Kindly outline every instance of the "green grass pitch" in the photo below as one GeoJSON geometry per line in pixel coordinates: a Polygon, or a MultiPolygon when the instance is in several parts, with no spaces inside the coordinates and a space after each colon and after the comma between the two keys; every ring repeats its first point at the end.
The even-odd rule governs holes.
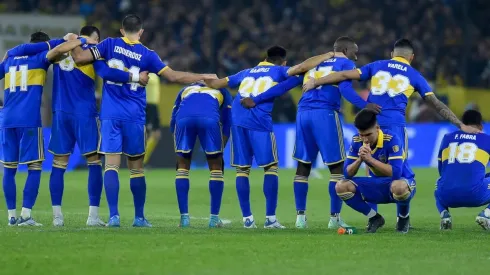
{"type": "MultiPolygon", "coordinates": [[[[85,227],[88,205],[86,186],[87,172],[79,171],[66,174],[65,189],[63,204],[65,228],[54,228],[51,224],[51,210],[48,184],[49,173],[43,173],[39,197],[32,215],[45,226],[41,228],[7,228],[7,215],[3,198],[1,203],[0,248],[0,274],[188,274],[475,274],[487,274],[490,267],[490,235],[479,227],[474,220],[480,209],[457,209],[452,211],[454,224],[452,232],[440,232],[438,214],[434,205],[433,192],[437,171],[432,169],[417,169],[417,194],[412,202],[411,221],[414,228],[408,235],[394,233],[396,217],[394,205],[381,205],[380,212],[386,217],[387,225],[374,235],[362,234],[367,219],[344,205],[342,216],[347,222],[360,229],[361,233],[356,235],[340,235],[327,229],[329,215],[328,172],[324,169],[325,180],[311,179],[308,197],[308,230],[294,229],[295,211],[292,182],[294,170],[280,170],[279,202],[277,216],[288,229],[280,231],[260,228],[264,222],[265,204],[262,189],[262,172],[258,170],[251,171],[251,196],[253,213],[259,228],[255,230],[241,229],[241,215],[235,190],[234,171],[228,170],[225,174],[225,188],[220,217],[232,221],[226,228],[216,229],[206,228],[209,209],[208,170],[191,171],[190,210],[192,228],[182,230],[177,227],[179,217],[174,184],[174,170],[151,170],[147,172],[148,191],[146,209],[147,218],[153,223],[154,228],[138,229],[130,227],[133,215],[132,197],[129,188],[129,171],[121,171],[120,207],[122,227],[118,229],[85,227]]],[[[19,210],[25,174],[20,173],[17,177],[19,210]]],[[[101,214],[107,219],[107,206],[103,195],[101,214]]]]}

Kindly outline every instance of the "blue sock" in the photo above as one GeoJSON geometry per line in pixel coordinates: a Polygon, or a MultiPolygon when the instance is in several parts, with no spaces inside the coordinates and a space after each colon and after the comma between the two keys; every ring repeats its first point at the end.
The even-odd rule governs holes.
{"type": "Polygon", "coordinates": [[[342,193],[337,193],[340,198],[348,205],[355,210],[369,217],[370,216],[374,216],[376,213],[362,198],[361,194],[357,189],[355,193],[350,192],[342,193]]]}
{"type": "Polygon", "coordinates": [[[145,178],[143,170],[135,169],[130,169],[130,187],[131,191],[132,191],[136,218],[144,218],[144,209],[146,198],[146,185],[145,178]]]}
{"type": "Polygon", "coordinates": [[[103,186],[102,165],[100,159],[92,162],[88,162],[88,188],[89,206],[94,206],[99,207],[100,205],[102,190],[103,186]]]}
{"type": "Polygon", "coordinates": [[[41,177],[41,163],[39,162],[37,163],[32,163],[28,165],[28,175],[26,181],[25,187],[23,193],[24,198],[23,199],[23,208],[32,209],[36,201],[38,195],[41,177]]]}
{"type": "Polygon", "coordinates": [[[304,211],[306,211],[306,207],[308,188],[309,187],[308,182],[308,177],[296,175],[294,179],[294,191],[296,207],[296,211],[300,214],[304,214],[304,211]]]}
{"type": "MultiPolygon", "coordinates": [[[[439,199],[436,193],[438,192],[436,191],[435,190],[434,195],[436,203],[436,206],[440,214],[443,212],[443,211],[448,210],[447,207],[444,206],[439,199]]],[[[397,209],[398,211],[398,206],[397,209]]]]}
{"type": "Polygon", "coordinates": [[[219,215],[222,198],[223,191],[224,187],[223,172],[220,170],[212,170],[209,182],[209,188],[211,200],[210,214],[213,215],[219,215]]]}
{"type": "Polygon", "coordinates": [[[109,208],[110,217],[116,216],[114,215],[119,215],[118,208],[119,184],[118,172],[119,166],[106,164],[105,167],[104,180],[104,184],[106,196],[109,208]]]}
{"type": "Polygon", "coordinates": [[[335,187],[338,181],[339,181],[345,178],[342,174],[332,174],[330,179],[329,186],[330,204],[330,208],[331,216],[337,216],[340,214],[342,207],[342,201],[338,196],[336,192],[335,187]]]}
{"type": "Polygon", "coordinates": [[[50,177],[49,183],[49,187],[51,198],[52,206],[62,206],[62,199],[64,188],[64,174],[66,170],[67,166],[66,162],[54,160],[50,177]]]}
{"type": "Polygon", "coordinates": [[[397,215],[400,217],[408,217],[410,208],[411,193],[412,192],[408,191],[406,193],[399,195],[392,194],[397,206],[397,215]]]}
{"type": "Polygon", "coordinates": [[[185,169],[178,169],[177,172],[175,183],[179,209],[181,215],[184,214],[189,214],[188,207],[188,196],[190,187],[189,176],[189,170],[185,169]]]}
{"type": "Polygon", "coordinates": [[[377,204],[368,202],[368,204],[373,210],[377,212],[378,210],[378,205],[377,204]]]}
{"type": "Polygon", "coordinates": [[[276,211],[278,199],[278,169],[275,165],[266,171],[264,177],[263,191],[266,199],[266,216],[276,216],[276,211]]]}
{"type": "Polygon", "coordinates": [[[237,168],[236,183],[236,188],[240,206],[242,211],[242,216],[244,217],[248,217],[252,215],[250,203],[250,189],[249,178],[250,168],[237,168]]]}
{"type": "Polygon", "coordinates": [[[17,169],[17,164],[11,165],[6,164],[4,165],[3,186],[4,196],[6,201],[7,207],[8,210],[12,210],[16,209],[16,188],[15,177],[17,169]]]}

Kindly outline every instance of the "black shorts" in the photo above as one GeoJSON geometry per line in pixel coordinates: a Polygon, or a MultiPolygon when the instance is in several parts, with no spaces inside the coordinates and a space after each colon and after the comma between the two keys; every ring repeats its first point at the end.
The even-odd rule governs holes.
{"type": "Polygon", "coordinates": [[[160,128],[160,119],[159,114],[158,105],[154,104],[147,104],[146,109],[146,124],[147,130],[152,131],[156,130],[160,128]]]}

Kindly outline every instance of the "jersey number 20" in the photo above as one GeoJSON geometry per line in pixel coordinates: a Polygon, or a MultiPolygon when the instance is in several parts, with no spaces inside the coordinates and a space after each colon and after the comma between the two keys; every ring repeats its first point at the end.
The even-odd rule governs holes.
{"type": "Polygon", "coordinates": [[[274,85],[274,82],[272,78],[268,76],[263,76],[265,77],[260,77],[256,79],[252,77],[246,77],[243,79],[239,88],[239,92],[241,97],[250,97],[250,94],[254,96],[256,96],[266,91],[274,85]]]}
{"type": "Polygon", "coordinates": [[[454,163],[456,160],[460,163],[471,163],[475,160],[478,147],[474,143],[468,142],[462,143],[458,145],[458,142],[454,142],[449,144],[448,164],[454,163]]]}

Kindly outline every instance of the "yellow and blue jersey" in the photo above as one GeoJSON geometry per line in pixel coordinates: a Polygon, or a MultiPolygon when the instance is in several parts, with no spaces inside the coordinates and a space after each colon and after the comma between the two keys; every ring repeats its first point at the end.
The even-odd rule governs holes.
{"type": "Polygon", "coordinates": [[[171,123],[170,124],[172,133],[174,129],[176,121],[188,117],[206,117],[222,123],[223,133],[225,136],[229,137],[231,122],[231,109],[232,97],[227,89],[222,89],[216,90],[199,83],[194,83],[182,89],[177,96],[172,113],[171,123]]]}
{"type": "MultiPolygon", "coordinates": [[[[128,71],[134,74],[138,74],[142,71],[148,71],[152,73],[161,74],[167,67],[155,52],[147,48],[138,41],[131,41],[124,37],[120,38],[108,38],[90,49],[95,59],[104,59],[111,68],[116,68],[124,71],[128,71]]],[[[137,83],[120,83],[104,80],[103,88],[101,112],[100,117],[102,120],[107,119],[112,119],[124,121],[128,121],[140,124],[145,124],[146,94],[146,89],[137,83]]]]}
{"type": "MultiPolygon", "coordinates": [[[[315,109],[324,109],[338,111],[340,110],[341,100],[342,96],[343,96],[357,107],[361,109],[365,107],[367,103],[353,89],[351,80],[346,80],[336,85],[324,85],[303,94],[298,104],[298,112],[315,109]]],[[[311,78],[318,79],[334,72],[356,69],[356,67],[353,61],[345,57],[335,57],[323,62],[305,74],[304,81],[305,83],[311,78]]]]}
{"type": "Polygon", "coordinates": [[[248,109],[240,105],[240,99],[247,97],[255,97],[263,93],[288,78],[287,72],[290,67],[282,66],[278,66],[268,62],[260,62],[256,67],[244,70],[227,78],[229,87],[234,88],[238,87],[238,93],[232,104],[232,125],[239,126],[247,129],[272,132],[272,118],[271,114],[273,106],[273,100],[262,102],[254,108],[248,109]]]}
{"type": "Polygon", "coordinates": [[[439,150],[438,159],[438,166],[440,177],[438,188],[455,189],[462,188],[467,189],[476,184],[480,184],[485,177],[486,167],[489,161],[490,147],[490,136],[486,134],[468,134],[462,131],[455,131],[444,136],[439,150]]]}
{"type": "Polygon", "coordinates": [[[392,125],[405,126],[406,122],[405,116],[408,99],[414,92],[418,92],[423,97],[433,94],[431,88],[425,78],[403,58],[399,57],[392,58],[394,59],[377,61],[366,65],[358,69],[361,81],[371,80],[371,90],[367,101],[376,104],[382,107],[382,111],[377,118],[380,126],[388,126],[392,125]]]}
{"type": "MultiPolygon", "coordinates": [[[[377,143],[374,149],[372,147],[372,157],[383,163],[388,164],[392,166],[392,180],[397,180],[401,178],[409,179],[413,179],[415,175],[405,159],[405,155],[403,152],[403,142],[395,135],[392,132],[379,130],[377,143]]],[[[358,151],[364,145],[359,135],[353,136],[347,159],[344,166],[345,168],[359,158],[358,151]]],[[[380,174],[375,168],[368,164],[370,176],[375,177],[387,177],[380,174]]]]}
{"type": "Polygon", "coordinates": [[[47,70],[51,64],[47,58],[47,50],[38,54],[31,56],[14,56],[8,57],[5,61],[0,64],[0,77],[5,78],[4,95],[4,102],[2,128],[18,128],[25,127],[30,128],[37,127],[41,127],[41,119],[40,110],[42,98],[43,87],[45,82],[47,70]]]}

